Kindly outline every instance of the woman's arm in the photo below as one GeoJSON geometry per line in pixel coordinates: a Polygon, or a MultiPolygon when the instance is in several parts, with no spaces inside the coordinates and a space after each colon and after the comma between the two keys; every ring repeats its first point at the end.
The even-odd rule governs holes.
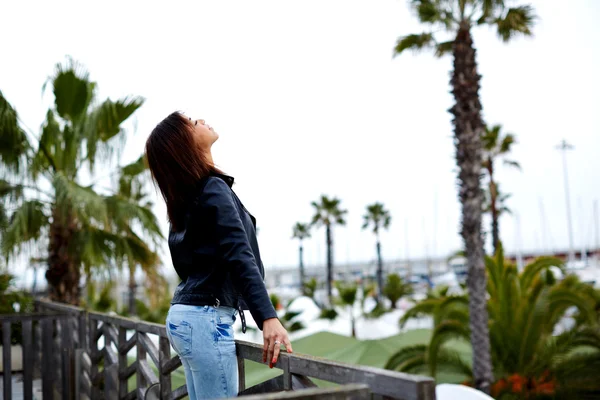
{"type": "Polygon", "coordinates": [[[199,203],[209,214],[214,216],[216,224],[216,237],[218,244],[218,252],[232,272],[231,276],[235,286],[242,294],[259,329],[263,330],[264,341],[263,354],[263,363],[268,360],[271,368],[277,361],[281,344],[285,345],[288,352],[292,353],[292,348],[287,332],[278,319],[267,292],[241,220],[233,199],[231,190],[227,184],[218,177],[209,178],[199,199],[199,203]]]}
{"type": "Polygon", "coordinates": [[[226,266],[231,272],[231,277],[236,288],[242,295],[259,329],[263,330],[263,321],[278,317],[271,302],[252,251],[229,186],[221,179],[217,177],[209,177],[199,198],[199,205],[202,209],[202,216],[217,224],[215,230],[218,256],[224,261],[226,266]]]}

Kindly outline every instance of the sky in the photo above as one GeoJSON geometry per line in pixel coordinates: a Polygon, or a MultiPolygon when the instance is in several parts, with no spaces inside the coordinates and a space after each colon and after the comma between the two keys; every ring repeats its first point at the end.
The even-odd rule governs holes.
{"type": "MultiPolygon", "coordinates": [[[[181,110],[193,118],[203,118],[221,135],[212,152],[216,165],[235,178],[234,189],[258,222],[261,253],[266,269],[297,265],[298,246],[291,236],[295,222],[308,222],[314,213],[310,203],[324,194],[338,197],[348,213],[346,226],[334,228],[335,262],[370,261],[376,257],[373,232],[361,230],[366,205],[382,201],[392,214],[391,228],[381,235],[383,257],[387,260],[409,257],[444,257],[461,248],[452,126],[448,109],[454,103],[448,85],[451,57],[436,59],[431,53],[392,55],[397,37],[422,31],[406,0],[316,1],[86,1],[2,1],[0,5],[0,35],[3,39],[0,67],[0,89],[30,128],[37,132],[53,99],[40,90],[56,64],[69,55],[86,67],[98,85],[99,99],[139,95],[147,100],[126,127],[130,133],[120,162],[121,166],[141,156],[146,138],[155,125],[172,111],[181,110]]],[[[508,45],[501,42],[493,30],[483,27],[473,31],[479,66],[484,120],[516,135],[518,142],[510,156],[521,164],[522,172],[499,166],[497,176],[503,191],[512,194],[508,204],[515,214],[501,217],[501,236],[508,251],[568,248],[568,239],[562,157],[556,146],[564,138],[575,147],[567,156],[574,242],[577,248],[598,245],[593,204],[600,199],[600,26],[600,2],[593,0],[531,0],[538,16],[532,38],[518,38],[508,45]]],[[[326,256],[324,230],[320,228],[305,243],[305,264],[324,265],[326,256]]],[[[153,189],[154,207],[166,236],[168,229],[164,202],[153,189]]],[[[162,250],[165,266],[171,266],[166,240],[162,250]]]]}

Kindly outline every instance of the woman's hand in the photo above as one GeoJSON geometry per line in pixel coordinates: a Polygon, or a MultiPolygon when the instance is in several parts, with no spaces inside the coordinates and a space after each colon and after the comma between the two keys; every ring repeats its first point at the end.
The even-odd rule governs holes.
{"type": "Polygon", "coordinates": [[[272,368],[277,361],[280,351],[281,344],[284,344],[288,353],[292,353],[292,347],[286,330],[277,318],[271,318],[263,321],[263,335],[264,339],[263,358],[263,362],[267,362],[269,359],[269,367],[272,368]]]}

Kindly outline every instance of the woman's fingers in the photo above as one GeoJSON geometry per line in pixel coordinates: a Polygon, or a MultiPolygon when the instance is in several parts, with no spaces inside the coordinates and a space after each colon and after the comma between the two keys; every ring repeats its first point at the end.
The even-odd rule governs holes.
{"type": "Polygon", "coordinates": [[[263,353],[263,362],[266,362],[267,360],[267,356],[269,343],[268,339],[264,338],[263,353]]]}
{"type": "Polygon", "coordinates": [[[288,337],[286,337],[283,342],[286,347],[286,349],[288,353],[292,353],[293,351],[291,343],[288,337]]]}
{"type": "Polygon", "coordinates": [[[273,356],[271,360],[270,367],[272,368],[275,363],[277,362],[281,348],[281,345],[278,339],[277,339],[272,343],[274,343],[273,356]]]}
{"type": "Polygon", "coordinates": [[[274,345],[275,347],[274,341],[277,339],[269,339],[268,346],[267,359],[270,367],[272,368],[272,360],[274,349],[274,345]]]}

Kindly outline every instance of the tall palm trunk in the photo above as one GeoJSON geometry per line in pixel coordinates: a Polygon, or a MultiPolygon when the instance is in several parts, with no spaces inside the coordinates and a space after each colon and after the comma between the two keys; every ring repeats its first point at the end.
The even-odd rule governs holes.
{"type": "Polygon", "coordinates": [[[377,303],[381,305],[383,298],[383,265],[381,253],[381,245],[378,237],[377,240],[376,247],[378,260],[377,273],[377,283],[378,287],[377,298],[377,303]]]}
{"type": "Polygon", "coordinates": [[[52,213],[53,219],[50,226],[49,239],[49,248],[48,269],[45,274],[48,282],[48,288],[50,300],[74,305],[79,305],[80,295],[80,274],[79,263],[76,257],[76,252],[69,248],[72,244],[73,233],[75,232],[76,226],[74,219],[71,213],[63,214],[55,207],[52,213]]]}
{"type": "Polygon", "coordinates": [[[499,214],[497,208],[497,196],[498,196],[496,183],[493,178],[493,163],[491,159],[487,167],[490,178],[489,188],[490,194],[490,208],[492,220],[492,240],[494,252],[495,255],[498,250],[500,240],[499,235],[499,214]]]}
{"type": "Polygon", "coordinates": [[[459,196],[462,206],[462,228],[461,232],[466,252],[469,271],[468,280],[471,342],[473,350],[473,370],[475,387],[488,394],[493,377],[490,350],[490,344],[486,303],[486,278],[484,260],[483,241],[481,229],[482,205],[483,201],[480,180],[482,157],[481,136],[484,126],[481,116],[481,106],[478,95],[480,75],[478,75],[474,49],[469,24],[462,22],[453,45],[454,70],[450,81],[456,104],[449,111],[454,116],[456,156],[459,173],[459,196]]]}
{"type": "Polygon", "coordinates": [[[327,294],[330,308],[333,304],[332,299],[332,293],[333,271],[333,242],[331,228],[331,224],[326,224],[326,231],[327,253],[327,294]]]}
{"type": "Polygon", "coordinates": [[[135,279],[135,271],[136,269],[135,264],[129,266],[129,284],[128,309],[129,315],[136,315],[136,291],[137,285],[135,279]]]}
{"type": "Polygon", "coordinates": [[[303,259],[303,246],[302,241],[300,241],[299,248],[299,262],[300,282],[300,286],[301,294],[305,296],[305,285],[304,287],[305,279],[305,275],[303,259]]]}

